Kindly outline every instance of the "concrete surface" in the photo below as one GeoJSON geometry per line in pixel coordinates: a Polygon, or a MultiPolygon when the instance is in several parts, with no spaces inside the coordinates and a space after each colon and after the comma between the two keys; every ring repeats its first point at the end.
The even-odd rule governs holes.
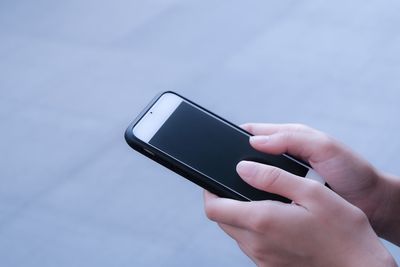
{"type": "MultiPolygon", "coordinates": [[[[0,266],[28,266],[252,266],[252,262],[243,255],[234,242],[204,217],[201,189],[132,151],[122,139],[125,127],[157,92],[167,89],[175,90],[233,121],[302,122],[323,130],[340,139],[385,171],[400,174],[399,153],[400,75],[400,3],[396,1],[301,1],[293,0],[271,1],[191,1],[169,0],[135,1],[54,1],[44,0],[32,1],[17,0],[0,2],[0,137],[0,266]]],[[[399,262],[400,258],[399,248],[386,244],[399,262]]]]}

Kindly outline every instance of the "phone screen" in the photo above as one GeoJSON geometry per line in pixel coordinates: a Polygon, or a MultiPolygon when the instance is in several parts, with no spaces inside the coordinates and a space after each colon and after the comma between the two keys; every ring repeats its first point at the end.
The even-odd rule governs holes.
{"type": "Polygon", "coordinates": [[[245,183],[236,172],[236,165],[242,160],[250,160],[278,167],[299,176],[305,177],[309,169],[284,155],[270,155],[257,151],[250,146],[249,141],[249,135],[233,127],[201,109],[183,100],[176,109],[151,139],[149,143],[162,151],[205,175],[245,197],[250,200],[263,200],[268,199],[289,202],[286,198],[259,190],[245,183]]]}

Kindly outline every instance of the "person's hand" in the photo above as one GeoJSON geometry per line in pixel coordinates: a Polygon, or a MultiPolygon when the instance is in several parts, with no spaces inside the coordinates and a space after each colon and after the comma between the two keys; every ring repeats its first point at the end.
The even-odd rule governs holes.
{"type": "Polygon", "coordinates": [[[271,154],[279,154],[286,153],[307,161],[322,176],[335,192],[349,202],[363,210],[368,217],[371,224],[374,229],[380,236],[398,244],[400,243],[400,238],[398,228],[399,217],[395,220],[394,216],[400,217],[395,212],[400,205],[400,192],[399,180],[391,179],[390,176],[380,173],[372,167],[369,163],[340,143],[327,135],[321,132],[303,125],[295,124],[261,124],[252,123],[242,125],[243,128],[255,136],[250,138],[250,144],[256,149],[263,152],[271,154]]]}
{"type": "Polygon", "coordinates": [[[240,162],[237,168],[239,175],[248,183],[258,189],[281,195],[293,200],[293,204],[287,204],[275,201],[262,201],[244,202],[218,197],[207,192],[205,194],[205,210],[207,215],[211,220],[216,221],[225,232],[237,241],[241,249],[259,266],[310,266],[396,266],[390,255],[380,242],[377,236],[371,227],[365,214],[358,208],[349,203],[332,191],[317,182],[299,177],[274,167],[252,162],[240,162]]]}

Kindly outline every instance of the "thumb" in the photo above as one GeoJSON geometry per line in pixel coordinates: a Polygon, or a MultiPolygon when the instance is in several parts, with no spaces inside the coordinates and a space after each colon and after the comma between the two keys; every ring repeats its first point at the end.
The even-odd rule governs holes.
{"type": "Polygon", "coordinates": [[[242,161],[237,165],[236,169],[240,177],[248,184],[260,190],[275,194],[277,194],[290,199],[303,206],[307,206],[307,203],[310,202],[309,196],[305,193],[309,183],[309,179],[304,179],[278,168],[250,161],[242,161]]]}
{"type": "Polygon", "coordinates": [[[248,161],[241,161],[237,166],[237,171],[240,177],[246,182],[257,189],[283,196],[292,200],[296,203],[306,207],[313,205],[312,203],[322,201],[327,196],[322,185],[315,181],[307,179],[297,176],[275,167],[254,162],[248,161]]]}

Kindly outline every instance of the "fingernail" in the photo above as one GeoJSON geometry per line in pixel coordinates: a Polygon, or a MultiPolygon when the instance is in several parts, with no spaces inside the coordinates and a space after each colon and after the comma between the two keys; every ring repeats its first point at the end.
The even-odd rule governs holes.
{"type": "Polygon", "coordinates": [[[250,138],[250,142],[254,144],[264,144],[268,142],[270,138],[269,136],[251,136],[250,138]]]}
{"type": "Polygon", "coordinates": [[[240,161],[237,166],[236,169],[238,173],[240,176],[251,177],[255,175],[257,166],[254,162],[244,161],[240,161]]]}

